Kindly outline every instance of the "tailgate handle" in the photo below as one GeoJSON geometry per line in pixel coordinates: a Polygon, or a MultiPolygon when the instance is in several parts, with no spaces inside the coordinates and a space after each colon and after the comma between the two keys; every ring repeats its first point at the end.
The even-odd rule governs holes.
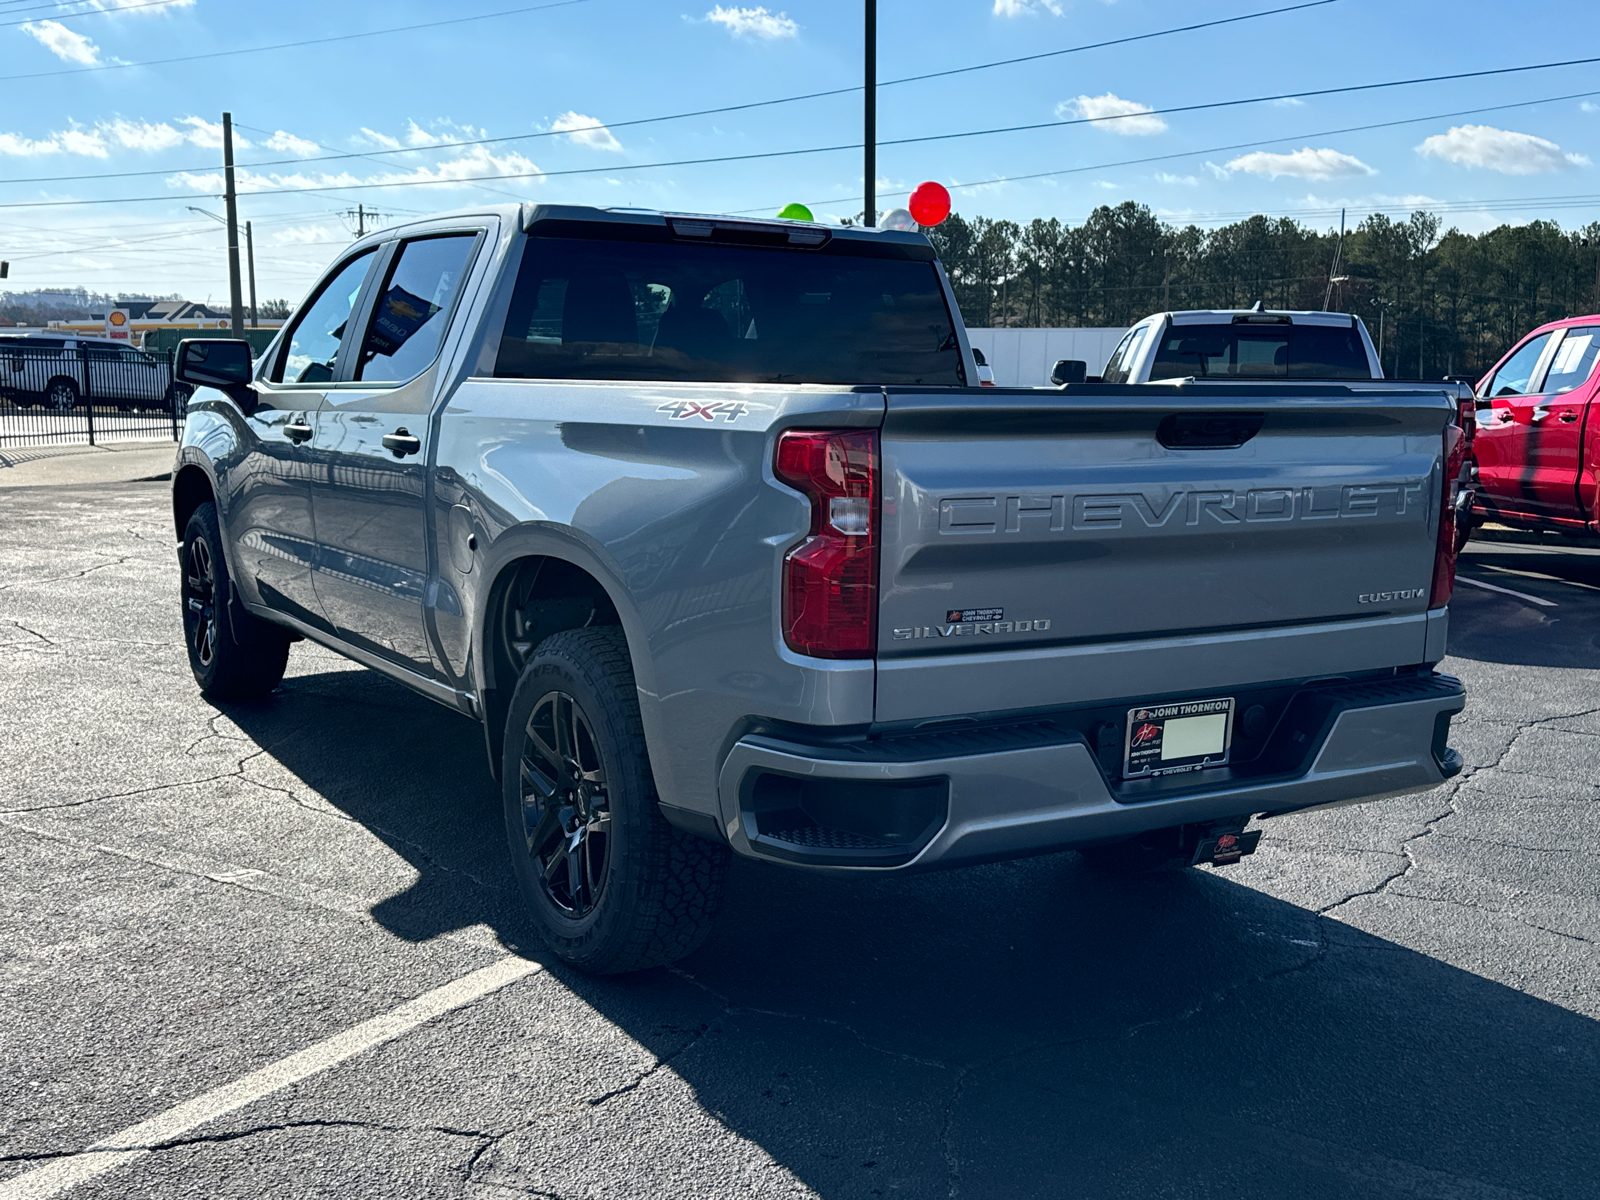
{"type": "Polygon", "coordinates": [[[1156,439],[1165,447],[1172,449],[1220,449],[1241,447],[1259,432],[1264,422],[1264,413],[1186,413],[1169,415],[1159,423],[1156,439]]]}

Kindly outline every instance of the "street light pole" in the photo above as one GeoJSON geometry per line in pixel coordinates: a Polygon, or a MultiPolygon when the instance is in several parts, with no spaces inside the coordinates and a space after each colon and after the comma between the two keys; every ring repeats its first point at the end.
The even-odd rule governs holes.
{"type": "Polygon", "coordinates": [[[864,126],[864,207],[863,224],[868,227],[874,227],[876,223],[875,201],[876,149],[876,59],[877,41],[876,0],[864,0],[865,11],[864,126]]]}
{"type": "Polygon", "coordinates": [[[242,339],[244,327],[242,307],[235,180],[233,154],[231,112],[223,112],[222,118],[225,182],[225,204],[228,235],[228,257],[232,336],[242,339]]]}
{"type": "Polygon", "coordinates": [[[250,313],[250,324],[253,329],[258,327],[257,301],[253,251],[253,236],[252,225],[251,221],[246,221],[245,226],[248,268],[250,313]]]}

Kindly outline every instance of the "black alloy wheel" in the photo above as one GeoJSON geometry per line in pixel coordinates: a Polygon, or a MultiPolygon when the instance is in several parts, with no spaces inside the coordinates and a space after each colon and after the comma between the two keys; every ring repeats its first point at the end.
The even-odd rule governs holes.
{"type": "Polygon", "coordinates": [[[557,689],[538,699],[526,726],[520,762],[520,786],[527,847],[543,891],[555,907],[570,918],[581,918],[593,911],[605,887],[611,823],[605,773],[592,725],[578,702],[570,695],[557,689]]]}
{"type": "Polygon", "coordinates": [[[181,600],[185,643],[192,671],[201,690],[213,700],[238,700],[267,696],[281,681],[286,668],[290,636],[286,630],[251,614],[241,603],[230,580],[215,504],[209,501],[198,506],[185,527],[181,558],[181,600]]]}
{"type": "Polygon", "coordinates": [[[727,845],[703,840],[666,822],[650,766],[627,639],[619,626],[573,628],[549,635],[530,651],[508,704],[500,770],[506,835],[519,890],[543,941],[565,963],[597,975],[630,972],[673,962],[696,949],[710,930],[729,856],[727,845]]]}
{"type": "Polygon", "coordinates": [[[80,392],[77,386],[71,379],[58,378],[51,381],[45,394],[45,407],[57,412],[70,412],[77,406],[80,392]]]}
{"type": "Polygon", "coordinates": [[[214,664],[217,646],[216,569],[210,545],[205,538],[194,538],[187,547],[183,588],[184,620],[187,644],[195,662],[207,670],[214,664]]]}

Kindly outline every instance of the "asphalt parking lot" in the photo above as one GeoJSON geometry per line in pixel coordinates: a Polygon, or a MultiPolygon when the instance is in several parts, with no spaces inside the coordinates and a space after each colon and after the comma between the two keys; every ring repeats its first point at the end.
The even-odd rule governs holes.
{"type": "Polygon", "coordinates": [[[1096,875],[1073,853],[921,877],[833,880],[738,862],[717,932],[681,968],[597,981],[548,964],[517,906],[478,727],[317,647],[296,645],[284,686],[264,703],[214,708],[196,693],[183,653],[165,483],[0,490],[0,1196],[651,1197],[1589,1197],[1600,1187],[1600,552],[1475,542],[1464,559],[1447,665],[1470,689],[1454,738],[1470,769],[1432,795],[1269,822],[1260,852],[1237,867],[1125,882],[1096,875]]]}

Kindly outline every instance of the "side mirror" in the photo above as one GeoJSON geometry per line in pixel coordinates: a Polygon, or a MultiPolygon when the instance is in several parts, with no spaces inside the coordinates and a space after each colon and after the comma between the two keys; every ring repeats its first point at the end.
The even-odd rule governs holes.
{"type": "Polygon", "coordinates": [[[242,389],[248,389],[252,374],[251,347],[247,341],[227,339],[186,339],[179,343],[176,354],[176,376],[178,381],[192,385],[218,388],[234,395],[242,389]]]}
{"type": "Polygon", "coordinates": [[[1062,359],[1055,363],[1050,376],[1052,383],[1057,386],[1062,386],[1073,383],[1082,383],[1086,381],[1087,363],[1083,360],[1068,360],[1062,359]]]}

